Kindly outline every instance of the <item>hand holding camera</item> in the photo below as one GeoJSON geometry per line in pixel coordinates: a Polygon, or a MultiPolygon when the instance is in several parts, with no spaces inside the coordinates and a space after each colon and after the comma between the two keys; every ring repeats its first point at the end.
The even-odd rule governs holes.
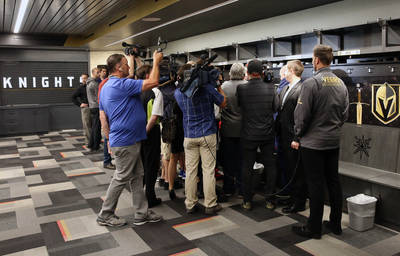
{"type": "Polygon", "coordinates": [[[154,65],[158,65],[161,61],[163,58],[163,53],[158,51],[157,49],[155,52],[154,50],[153,57],[154,65]]]}

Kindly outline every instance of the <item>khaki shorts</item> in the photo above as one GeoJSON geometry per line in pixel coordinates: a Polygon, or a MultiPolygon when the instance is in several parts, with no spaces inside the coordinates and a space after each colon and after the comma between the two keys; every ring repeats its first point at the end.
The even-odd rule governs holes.
{"type": "Polygon", "coordinates": [[[169,159],[170,161],[171,145],[172,144],[164,143],[161,138],[161,153],[163,157],[163,159],[168,161],[169,159]]]}

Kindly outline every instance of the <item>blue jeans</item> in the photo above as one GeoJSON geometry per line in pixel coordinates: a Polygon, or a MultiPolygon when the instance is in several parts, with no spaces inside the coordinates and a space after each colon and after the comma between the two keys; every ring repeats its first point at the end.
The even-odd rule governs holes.
{"type": "Polygon", "coordinates": [[[112,159],[110,154],[108,152],[108,141],[104,136],[104,159],[103,163],[106,164],[107,164],[111,163],[112,159]]]}

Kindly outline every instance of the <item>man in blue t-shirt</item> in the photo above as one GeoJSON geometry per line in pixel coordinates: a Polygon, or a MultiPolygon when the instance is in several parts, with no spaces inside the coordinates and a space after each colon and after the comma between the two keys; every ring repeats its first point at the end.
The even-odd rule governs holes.
{"type": "MultiPolygon", "coordinates": [[[[146,139],[146,116],[141,103],[140,94],[144,91],[150,90],[158,85],[159,77],[159,62],[162,60],[163,54],[156,51],[153,53],[154,66],[148,80],[136,80],[127,78],[130,72],[133,73],[128,64],[128,60],[121,54],[114,54],[107,58],[107,64],[111,75],[109,79],[103,87],[100,93],[100,119],[105,137],[108,139],[109,147],[115,156],[116,170],[110,184],[100,212],[96,222],[100,225],[109,226],[121,226],[127,224],[126,220],[122,219],[115,215],[115,211],[119,197],[127,183],[131,191],[135,218],[134,225],[141,225],[147,222],[158,222],[163,218],[148,209],[148,204],[143,189],[143,179],[144,171],[140,153],[141,141],[146,139]]],[[[138,61],[132,56],[130,56],[131,62],[138,61]]]]}

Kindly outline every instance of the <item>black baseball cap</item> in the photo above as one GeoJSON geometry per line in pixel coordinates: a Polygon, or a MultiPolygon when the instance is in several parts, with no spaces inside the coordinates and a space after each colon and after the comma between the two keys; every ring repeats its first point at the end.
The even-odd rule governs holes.
{"type": "Polygon", "coordinates": [[[256,73],[260,74],[261,75],[263,70],[262,63],[261,61],[254,59],[255,60],[251,60],[247,65],[247,71],[249,74],[256,73]]]}

